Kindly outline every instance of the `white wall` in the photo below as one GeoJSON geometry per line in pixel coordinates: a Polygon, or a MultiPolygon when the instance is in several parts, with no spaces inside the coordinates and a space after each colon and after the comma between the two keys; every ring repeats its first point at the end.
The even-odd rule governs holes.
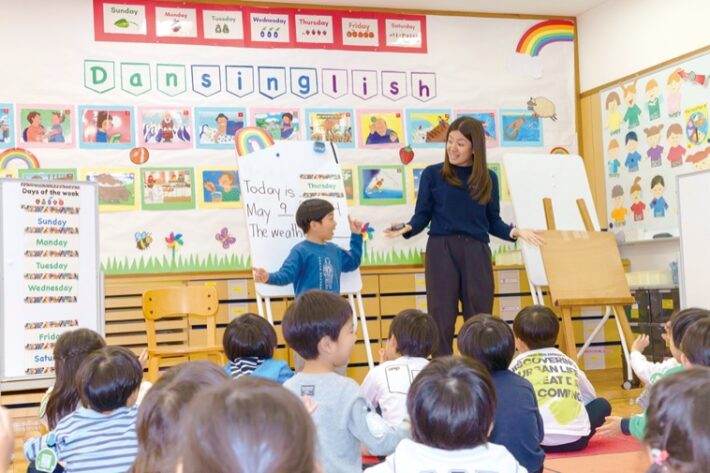
{"type": "Polygon", "coordinates": [[[578,44],[580,75],[580,88],[583,92],[710,44],[710,0],[610,0],[578,16],[578,44]]]}

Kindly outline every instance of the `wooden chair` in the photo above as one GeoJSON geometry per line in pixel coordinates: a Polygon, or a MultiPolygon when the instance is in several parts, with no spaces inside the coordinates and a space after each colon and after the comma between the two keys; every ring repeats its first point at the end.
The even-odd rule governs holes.
{"type": "Polygon", "coordinates": [[[143,314],[145,318],[146,326],[148,350],[148,377],[153,382],[157,380],[160,366],[162,360],[189,357],[193,355],[201,355],[216,359],[219,364],[224,363],[223,347],[217,339],[216,319],[219,303],[216,289],[212,286],[200,285],[171,287],[148,290],[143,294],[142,303],[143,314]],[[183,331],[187,335],[190,330],[190,317],[202,318],[206,322],[207,339],[206,344],[197,346],[191,342],[189,335],[184,338],[188,341],[186,347],[184,343],[176,345],[168,343],[162,340],[174,340],[176,337],[165,337],[166,334],[171,335],[178,331],[183,331]],[[158,324],[167,320],[168,323],[162,326],[158,324]]]}

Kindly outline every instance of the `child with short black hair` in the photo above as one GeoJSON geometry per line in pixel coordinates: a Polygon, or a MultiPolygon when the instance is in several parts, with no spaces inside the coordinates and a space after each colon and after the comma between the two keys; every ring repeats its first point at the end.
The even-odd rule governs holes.
{"type": "Polygon", "coordinates": [[[305,240],[295,245],[278,271],[270,273],[262,268],[253,268],[255,282],[281,286],[293,283],[296,296],[313,289],[323,290],[339,294],[341,273],[356,270],[360,264],[363,242],[361,232],[362,222],[348,218],[351,232],[350,251],[346,251],[332,242],[336,225],[333,206],[329,201],[322,199],[308,199],[301,203],[296,212],[296,223],[305,235],[305,240]]]}
{"type": "Polygon", "coordinates": [[[251,376],[245,376],[202,391],[193,399],[182,419],[179,448],[182,453],[181,473],[311,473],[320,472],[315,459],[316,433],[313,423],[302,401],[281,386],[271,381],[251,376]]]}
{"type": "Polygon", "coordinates": [[[233,319],[226,328],[223,337],[223,344],[225,353],[229,361],[225,367],[225,371],[232,379],[245,375],[250,375],[272,380],[281,384],[291,377],[293,373],[287,363],[282,360],[273,360],[273,354],[277,344],[277,336],[273,326],[267,320],[260,316],[252,313],[247,313],[233,319]]]}
{"type": "Polygon", "coordinates": [[[424,312],[414,309],[407,309],[400,312],[392,321],[385,347],[380,350],[380,364],[368,372],[362,384],[361,389],[364,396],[373,408],[379,408],[384,419],[391,424],[401,426],[407,418],[406,407],[406,396],[412,381],[416,376],[428,363],[427,357],[431,356],[436,349],[439,337],[437,325],[433,318],[424,312]]]}
{"type": "Polygon", "coordinates": [[[180,419],[185,415],[189,402],[200,392],[209,387],[226,383],[229,379],[221,367],[211,361],[200,360],[181,363],[166,370],[148,392],[138,410],[136,426],[138,450],[131,473],[175,473],[179,455],[178,444],[181,436],[180,419]]]}
{"type": "MultiPolygon", "coordinates": [[[[681,349],[683,343],[686,335],[695,324],[703,320],[710,319],[710,311],[698,308],[688,308],[675,313],[671,317],[669,322],[670,326],[670,336],[668,341],[670,346],[670,350],[676,360],[679,364],[662,373],[658,373],[652,382],[656,382],[670,375],[685,370],[682,361],[683,353],[681,349]]],[[[641,440],[644,438],[646,431],[647,417],[645,412],[628,418],[622,418],[618,416],[607,416],[607,422],[599,431],[604,435],[614,435],[620,432],[626,435],[632,435],[641,440]]]]}
{"type": "Polygon", "coordinates": [[[710,471],[710,423],[708,419],[707,411],[710,400],[710,368],[699,367],[677,372],[662,379],[652,387],[648,412],[648,424],[644,441],[648,447],[652,464],[646,473],[695,473],[710,471]]]}
{"type": "Polygon", "coordinates": [[[411,422],[412,440],[404,440],[398,445],[394,454],[388,457],[385,462],[367,471],[374,473],[387,473],[424,471],[434,473],[447,473],[453,471],[494,471],[500,473],[520,473],[527,472],[505,447],[487,441],[492,428],[496,406],[496,393],[492,380],[484,367],[474,359],[449,356],[433,359],[414,380],[408,394],[407,407],[411,422]]]}
{"type": "Polygon", "coordinates": [[[92,330],[84,328],[78,328],[61,334],[56,340],[53,351],[55,374],[55,382],[40,403],[40,418],[47,423],[48,430],[53,430],[59,421],[74,411],[80,403],[80,396],[76,381],[76,374],[83,361],[89,354],[106,346],[104,339],[101,335],[92,330]]]}
{"type": "Polygon", "coordinates": [[[493,430],[489,438],[491,442],[506,447],[521,465],[532,473],[542,472],[545,454],[540,445],[544,437],[544,427],[533,388],[531,383],[508,369],[513,358],[515,350],[514,336],[508,324],[501,319],[488,314],[478,314],[465,322],[460,331],[457,340],[458,348],[461,354],[472,358],[484,365],[490,373],[497,395],[497,405],[493,430]]]}
{"type": "Polygon", "coordinates": [[[556,340],[559,332],[559,322],[556,314],[546,306],[534,305],[525,308],[517,314],[513,326],[516,347],[520,353],[511,363],[510,370],[531,382],[534,390],[543,422],[545,435],[541,445],[546,452],[570,452],[584,449],[593,435],[611,412],[611,406],[605,398],[597,398],[594,388],[584,373],[573,360],[555,347],[556,340]]]}
{"type": "Polygon", "coordinates": [[[319,446],[318,453],[324,471],[328,473],[360,473],[362,469],[360,442],[374,455],[384,455],[392,452],[399,441],[405,436],[404,432],[388,424],[378,415],[370,410],[355,381],[336,373],[336,368],[346,366],[356,340],[350,305],[338,295],[322,291],[308,291],[297,298],[287,310],[282,323],[283,333],[287,342],[305,361],[303,370],[284,383],[285,387],[300,397],[309,396],[318,406],[312,415],[318,434],[319,446]]]}
{"type": "Polygon", "coordinates": [[[682,340],[681,348],[683,365],[687,368],[701,366],[710,367],[710,317],[697,321],[690,325],[682,340]]]}
{"type": "Polygon", "coordinates": [[[76,379],[79,389],[81,404],[76,410],[59,421],[55,429],[42,437],[32,439],[25,443],[24,451],[27,459],[33,462],[43,448],[50,448],[61,462],[65,462],[66,471],[100,471],[106,473],[125,473],[134,462],[137,450],[136,427],[137,407],[135,403],[142,377],[143,370],[137,358],[130,350],[120,347],[105,347],[88,355],[79,368],[76,379]]]}

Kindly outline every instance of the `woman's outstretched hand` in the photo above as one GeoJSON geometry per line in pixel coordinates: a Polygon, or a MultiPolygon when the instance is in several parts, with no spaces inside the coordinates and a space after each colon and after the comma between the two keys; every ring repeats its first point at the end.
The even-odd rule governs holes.
{"type": "Polygon", "coordinates": [[[406,233],[412,230],[412,226],[408,224],[404,224],[400,229],[396,223],[390,227],[384,230],[384,233],[387,238],[393,238],[401,236],[406,233]]]}
{"type": "Polygon", "coordinates": [[[512,235],[513,237],[526,242],[534,246],[540,246],[546,243],[542,236],[543,230],[519,229],[515,228],[512,235]]]}

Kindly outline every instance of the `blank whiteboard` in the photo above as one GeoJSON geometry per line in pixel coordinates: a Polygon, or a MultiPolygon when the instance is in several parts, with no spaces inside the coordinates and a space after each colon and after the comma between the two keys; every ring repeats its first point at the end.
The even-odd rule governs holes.
{"type": "MultiPolygon", "coordinates": [[[[328,143],[323,153],[314,152],[314,141],[278,141],[273,146],[238,157],[240,185],[251,250],[252,263],[253,267],[262,267],[270,273],[279,269],[294,245],[305,239],[295,221],[296,209],[303,200],[316,197],[326,199],[334,205],[337,225],[332,242],[349,251],[350,233],[348,219],[348,210],[341,171],[334,148],[328,143]]],[[[340,289],[342,294],[352,294],[360,292],[362,284],[359,270],[341,273],[340,289]]],[[[293,285],[279,286],[256,283],[256,289],[260,295],[268,297],[285,297],[294,295],[293,285]]]]}
{"type": "MultiPolygon", "coordinates": [[[[504,157],[504,168],[512,201],[516,224],[519,228],[540,229],[547,229],[543,202],[543,198],[551,198],[556,227],[557,230],[586,230],[576,202],[580,198],[585,201],[594,229],[598,231],[600,227],[584,165],[581,157],[576,155],[507,154],[504,157]]],[[[540,249],[521,241],[522,254],[529,280],[533,285],[540,287],[548,285],[540,249]]]]}
{"type": "Polygon", "coordinates": [[[677,181],[680,221],[680,246],[681,250],[680,267],[680,286],[681,308],[693,307],[710,308],[710,279],[708,272],[710,265],[709,237],[710,233],[710,214],[707,207],[710,202],[710,170],[677,176],[677,181]]]}
{"type": "Polygon", "coordinates": [[[0,337],[1,342],[0,379],[4,389],[20,388],[42,384],[42,380],[53,376],[53,349],[56,340],[61,333],[81,327],[103,333],[102,289],[99,265],[98,226],[98,193],[96,183],[35,180],[0,180],[0,337]]]}

